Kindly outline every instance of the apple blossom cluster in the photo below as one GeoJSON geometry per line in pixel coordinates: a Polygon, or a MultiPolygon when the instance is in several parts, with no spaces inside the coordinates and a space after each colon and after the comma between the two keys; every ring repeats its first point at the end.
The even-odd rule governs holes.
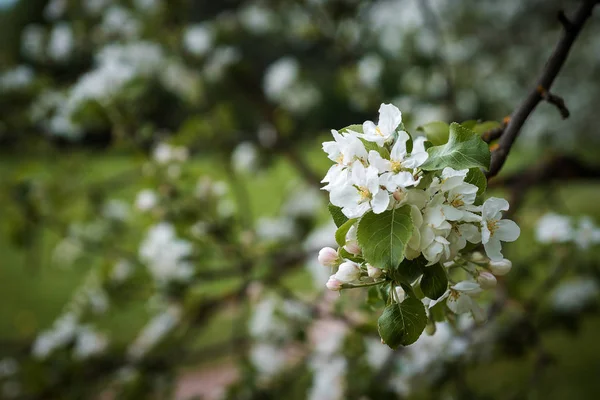
{"type": "Polygon", "coordinates": [[[335,236],[340,249],[324,248],[319,252],[319,262],[334,271],[326,285],[331,291],[390,282],[397,289],[390,294],[392,302],[403,303],[406,286],[400,284],[418,285],[421,273],[421,288],[433,305],[447,298],[447,306],[455,313],[471,312],[479,320],[483,315],[471,297],[496,284],[495,275],[502,275],[510,270],[511,263],[502,256],[502,242],[513,242],[520,236],[520,229],[514,221],[502,219],[502,212],[509,210],[509,204],[505,199],[493,197],[483,201],[482,196],[486,186],[486,179],[480,169],[489,166],[489,149],[480,137],[463,126],[455,123],[449,126],[449,137],[444,145],[433,146],[426,137],[411,137],[402,124],[401,112],[392,104],[381,104],[378,124],[370,121],[332,132],[334,140],[323,143],[323,149],[335,164],[330,168],[322,182],[326,184],[322,189],[329,192],[330,210],[338,228],[335,236]],[[467,279],[456,282],[449,278],[451,270],[459,268],[467,279]],[[407,272],[411,264],[421,271],[412,277],[407,272]],[[481,246],[487,257],[473,251],[481,246]],[[445,282],[440,288],[438,281],[445,282]]]}

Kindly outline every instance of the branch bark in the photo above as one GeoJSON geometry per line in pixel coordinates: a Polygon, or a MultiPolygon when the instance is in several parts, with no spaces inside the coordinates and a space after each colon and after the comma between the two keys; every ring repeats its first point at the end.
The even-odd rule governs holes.
{"type": "Polygon", "coordinates": [[[563,15],[561,22],[564,28],[561,36],[552,54],[548,60],[536,84],[527,97],[513,113],[507,126],[500,138],[499,144],[496,150],[492,154],[490,169],[487,174],[488,179],[496,176],[504,164],[513,144],[526,120],[540,102],[544,99],[543,93],[549,92],[554,81],[564,64],[567,58],[569,52],[585,23],[592,14],[593,9],[599,0],[584,0],[576,11],[572,20],[569,20],[563,15]]]}

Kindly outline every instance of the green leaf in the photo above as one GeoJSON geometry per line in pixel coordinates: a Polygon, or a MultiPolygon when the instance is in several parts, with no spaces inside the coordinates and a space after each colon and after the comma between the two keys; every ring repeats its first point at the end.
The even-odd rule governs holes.
{"type": "Polygon", "coordinates": [[[394,269],[401,263],[404,258],[404,253],[407,242],[411,238],[413,229],[410,206],[403,206],[403,207],[386,211],[380,214],[375,214],[371,211],[364,215],[359,222],[357,230],[357,239],[363,251],[363,257],[372,265],[379,268],[389,270],[394,269]]]}
{"type": "Polygon", "coordinates": [[[380,147],[377,143],[371,142],[368,141],[361,138],[360,139],[363,143],[367,153],[373,150],[377,152],[381,155],[382,158],[389,159],[390,157],[390,153],[388,149],[384,147],[380,147]]]}
{"type": "Polygon", "coordinates": [[[448,280],[446,272],[444,268],[441,264],[436,264],[425,268],[420,284],[421,289],[426,296],[431,299],[437,299],[443,295],[446,291],[448,286],[448,280]]]}
{"type": "Polygon", "coordinates": [[[465,182],[478,186],[477,196],[481,196],[486,190],[487,186],[487,179],[484,173],[478,168],[470,168],[465,179],[465,182]]]}
{"type": "Polygon", "coordinates": [[[444,145],[435,146],[428,149],[429,157],[427,161],[420,167],[429,171],[442,169],[446,167],[450,167],[457,170],[473,168],[483,168],[488,169],[490,161],[490,152],[487,144],[482,140],[480,136],[457,123],[451,123],[450,130],[449,141],[444,145]]]}
{"type": "Polygon", "coordinates": [[[425,135],[428,140],[435,146],[440,145],[447,143],[449,136],[449,126],[446,122],[438,121],[434,121],[421,126],[417,128],[418,131],[422,131],[425,135]]]}
{"type": "Polygon", "coordinates": [[[361,134],[363,133],[363,129],[362,125],[358,124],[354,124],[343,128],[338,131],[341,133],[347,133],[348,131],[352,131],[361,134]]]}
{"type": "Polygon", "coordinates": [[[436,322],[442,322],[446,320],[446,303],[445,301],[441,301],[434,305],[433,307],[429,308],[429,312],[432,320],[436,322]]]}
{"type": "Polygon", "coordinates": [[[385,301],[388,299],[384,299],[380,291],[380,286],[373,286],[369,288],[367,298],[367,304],[373,308],[380,308],[384,306],[385,306],[385,301]]]}
{"type": "Polygon", "coordinates": [[[468,120],[463,122],[459,124],[470,130],[473,130],[474,128],[478,123],[478,121],[476,120],[468,120]]]}
{"type": "Polygon", "coordinates": [[[342,209],[343,208],[335,206],[329,202],[328,209],[332,217],[334,222],[338,228],[348,221],[348,218],[343,214],[342,209]]]}
{"type": "Polygon", "coordinates": [[[386,307],[383,312],[378,321],[378,330],[380,335],[383,340],[390,348],[395,349],[399,346],[406,346],[412,344],[419,338],[425,327],[428,321],[425,312],[424,306],[418,299],[412,298],[408,298],[399,304],[392,304],[386,307]]]}
{"type": "Polygon", "coordinates": [[[422,275],[424,268],[428,261],[422,256],[418,257],[418,258],[411,260],[404,259],[397,267],[390,270],[390,275],[394,281],[405,283],[409,285],[422,275]]]}
{"type": "Polygon", "coordinates": [[[480,135],[490,130],[501,126],[502,125],[500,122],[494,121],[484,121],[486,122],[479,123],[475,125],[475,126],[471,128],[475,133],[480,135]]]}
{"type": "Polygon", "coordinates": [[[358,263],[363,263],[364,259],[359,255],[355,255],[350,253],[342,247],[339,249],[339,253],[341,257],[358,263]]]}
{"type": "Polygon", "coordinates": [[[339,246],[344,246],[346,242],[346,235],[350,229],[354,224],[357,220],[355,219],[350,219],[347,221],[342,225],[338,228],[335,234],[335,239],[339,246]]]}

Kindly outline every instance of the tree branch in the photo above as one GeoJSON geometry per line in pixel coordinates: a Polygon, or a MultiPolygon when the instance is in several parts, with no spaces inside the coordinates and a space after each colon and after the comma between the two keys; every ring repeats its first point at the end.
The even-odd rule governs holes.
{"type": "Polygon", "coordinates": [[[497,175],[506,160],[512,146],[526,120],[543,98],[542,93],[538,88],[542,88],[545,92],[549,92],[554,81],[564,64],[571,48],[588,18],[592,15],[592,11],[598,2],[598,0],[587,0],[582,1],[572,20],[568,20],[563,13],[563,18],[559,18],[562,24],[565,28],[552,54],[548,60],[541,75],[534,88],[527,97],[521,104],[512,114],[509,122],[500,139],[498,148],[492,154],[490,169],[487,174],[488,179],[497,175]]]}

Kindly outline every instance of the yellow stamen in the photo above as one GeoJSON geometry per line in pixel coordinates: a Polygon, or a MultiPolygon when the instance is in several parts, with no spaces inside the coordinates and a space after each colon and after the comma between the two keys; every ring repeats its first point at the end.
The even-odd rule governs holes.
{"type": "Polygon", "coordinates": [[[377,125],[376,129],[376,133],[380,136],[384,136],[379,127],[377,125]]]}

